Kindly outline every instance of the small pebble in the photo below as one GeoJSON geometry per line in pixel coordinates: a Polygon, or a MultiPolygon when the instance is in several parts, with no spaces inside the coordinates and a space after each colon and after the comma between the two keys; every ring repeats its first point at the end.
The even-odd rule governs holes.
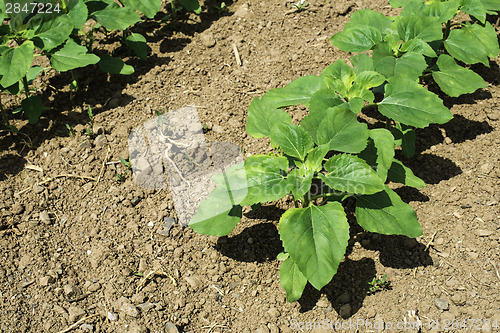
{"type": "Polygon", "coordinates": [[[84,310],[78,307],[74,306],[70,306],[70,307],[68,310],[69,316],[68,321],[71,323],[75,322],[84,317],[86,313],[85,312],[84,310]]]}
{"type": "Polygon", "coordinates": [[[118,314],[110,311],[108,311],[107,316],[110,321],[114,321],[118,320],[118,314]]]}
{"type": "Polygon", "coordinates": [[[201,34],[200,33],[200,38],[203,45],[208,48],[213,47],[216,43],[215,37],[214,37],[213,33],[209,32],[205,32],[201,34]]]}
{"type": "Polygon", "coordinates": [[[187,277],[183,277],[193,290],[197,290],[201,287],[202,283],[199,277],[195,275],[187,277]]]}
{"type": "Polygon", "coordinates": [[[448,300],[441,298],[437,298],[437,297],[434,299],[436,307],[441,310],[446,311],[444,310],[449,310],[449,305],[448,300]]]}
{"type": "Polygon", "coordinates": [[[493,232],[489,230],[480,229],[476,229],[475,232],[476,235],[480,237],[487,237],[493,234],[493,232]]]}
{"type": "Polygon", "coordinates": [[[46,211],[41,211],[39,217],[41,222],[42,222],[47,225],[50,225],[52,222],[48,212],[46,211]]]}
{"type": "Polygon", "coordinates": [[[167,322],[164,327],[165,333],[179,333],[178,329],[177,328],[173,323],[169,322],[167,322]]]}
{"type": "Polygon", "coordinates": [[[343,318],[345,319],[350,317],[352,313],[352,309],[350,304],[346,304],[342,305],[339,311],[339,315],[343,318]]]}
{"type": "Polygon", "coordinates": [[[146,302],[148,303],[142,303],[137,305],[137,309],[138,307],[142,312],[146,312],[150,310],[156,306],[152,303],[146,302]]]}

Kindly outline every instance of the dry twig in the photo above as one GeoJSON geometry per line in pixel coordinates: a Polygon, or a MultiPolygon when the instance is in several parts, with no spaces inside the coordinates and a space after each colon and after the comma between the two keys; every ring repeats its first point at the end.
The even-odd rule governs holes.
{"type": "MultiPolygon", "coordinates": [[[[81,179],[86,180],[96,181],[96,179],[92,177],[78,175],[70,174],[62,174],[47,179],[43,181],[36,184],[36,185],[40,186],[48,183],[56,179],[65,177],[72,178],[77,178],[81,179]]],[[[19,192],[15,193],[15,196],[18,196],[26,192],[31,189],[33,186],[32,184],[31,186],[19,192]]]]}
{"type": "Polygon", "coordinates": [[[172,281],[175,287],[177,284],[175,280],[175,279],[168,274],[162,271],[150,271],[139,283],[136,289],[136,293],[137,293],[145,286],[147,282],[154,278],[156,276],[158,276],[169,277],[172,281]]]}
{"type": "Polygon", "coordinates": [[[434,240],[435,237],[437,233],[437,230],[431,237],[430,241],[427,244],[424,250],[425,251],[427,251],[434,240]]]}
{"type": "Polygon", "coordinates": [[[232,46],[233,52],[234,52],[237,64],[240,66],[242,65],[241,59],[237,48],[236,44],[233,43],[232,46]]]}

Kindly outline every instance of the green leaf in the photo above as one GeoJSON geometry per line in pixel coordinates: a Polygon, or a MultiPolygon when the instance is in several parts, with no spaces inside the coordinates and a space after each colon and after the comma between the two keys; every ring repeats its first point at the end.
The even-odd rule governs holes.
{"type": "Polygon", "coordinates": [[[81,29],[86,22],[88,18],[88,9],[84,2],[80,1],[76,1],[75,5],[72,7],[68,13],[69,18],[70,17],[73,24],[73,28],[79,30],[81,29]]]}
{"type": "Polygon", "coordinates": [[[41,100],[40,96],[31,96],[29,97],[24,99],[21,103],[21,108],[24,112],[25,114],[28,118],[30,124],[34,124],[37,123],[41,115],[46,108],[44,108],[41,100]]]}
{"type": "Polygon", "coordinates": [[[322,163],[324,158],[329,151],[329,146],[328,144],[324,144],[317,147],[310,151],[307,156],[304,165],[307,169],[312,171],[313,173],[318,172],[322,169],[323,163],[322,163]]]}
{"type": "Polygon", "coordinates": [[[112,57],[106,54],[102,54],[98,63],[99,68],[104,72],[114,74],[118,74],[129,75],[134,73],[134,68],[131,66],[124,63],[120,58],[112,57]]]}
{"type": "Polygon", "coordinates": [[[418,38],[414,38],[402,44],[401,48],[400,49],[401,52],[409,52],[422,54],[428,57],[437,57],[436,53],[435,52],[429,44],[418,38]]]}
{"type": "Polygon", "coordinates": [[[280,266],[280,281],[282,285],[286,292],[286,297],[288,302],[293,302],[299,299],[302,295],[304,289],[307,283],[307,279],[302,273],[292,258],[288,257],[280,266]]]}
{"type": "Polygon", "coordinates": [[[357,97],[351,98],[348,103],[350,111],[351,111],[355,114],[357,114],[362,111],[362,109],[364,105],[364,100],[370,101],[369,100],[373,101],[372,96],[374,96],[372,92],[370,91],[365,90],[363,94],[363,98],[357,97]]]}
{"type": "Polygon", "coordinates": [[[356,77],[354,70],[342,60],[340,59],[324,69],[320,77],[324,80],[326,86],[331,90],[338,92],[341,96],[346,97],[347,91],[351,86],[356,77]]]}
{"type": "Polygon", "coordinates": [[[373,71],[375,70],[372,58],[366,54],[359,54],[354,56],[350,59],[354,70],[356,74],[360,74],[361,72],[368,71],[373,71]]]}
{"type": "Polygon", "coordinates": [[[406,7],[407,6],[412,3],[416,2],[417,3],[422,3],[425,1],[421,0],[390,0],[390,5],[394,8],[406,7]]]}
{"type": "Polygon", "coordinates": [[[382,34],[388,26],[392,23],[392,19],[388,18],[379,12],[369,9],[362,9],[353,13],[350,18],[350,21],[345,25],[344,30],[347,30],[357,26],[363,25],[372,27],[377,29],[382,34]]]}
{"type": "Polygon", "coordinates": [[[426,2],[425,8],[421,14],[428,16],[433,16],[438,17],[440,22],[442,23],[446,22],[450,20],[457,14],[459,5],[460,5],[460,0],[449,0],[444,2],[438,1],[432,1],[426,2]]]}
{"type": "Polygon", "coordinates": [[[37,46],[38,47],[46,51],[49,51],[65,42],[67,40],[73,29],[73,23],[70,17],[66,14],[57,17],[56,19],[43,22],[41,26],[35,31],[35,37],[34,41],[37,46]]]}
{"type": "Polygon", "coordinates": [[[359,154],[359,157],[366,161],[371,166],[376,166],[376,173],[384,183],[387,178],[388,171],[391,166],[395,154],[394,147],[395,145],[393,135],[386,129],[373,129],[369,131],[370,135],[370,140],[365,150],[359,154]]]}
{"type": "Polygon", "coordinates": [[[373,102],[374,98],[373,93],[369,89],[379,86],[385,82],[385,77],[382,75],[374,71],[365,71],[358,74],[353,84],[350,88],[347,93],[347,98],[350,100],[354,98],[359,97],[368,102],[373,102]]]}
{"type": "Polygon", "coordinates": [[[405,235],[409,237],[417,237],[422,235],[422,231],[417,219],[416,213],[410,205],[403,202],[397,194],[386,185],[385,190],[371,195],[358,196],[355,211],[357,221],[361,227],[368,231],[389,235],[395,234],[400,235],[405,235]]]}
{"type": "Polygon", "coordinates": [[[0,56],[0,76],[1,74],[0,85],[4,87],[9,87],[23,78],[31,67],[33,59],[34,45],[32,41],[26,41],[21,45],[14,48],[10,48],[2,53],[0,56]]]}
{"type": "Polygon", "coordinates": [[[270,139],[272,143],[280,146],[284,153],[290,156],[295,157],[303,161],[308,151],[312,149],[314,145],[314,142],[307,132],[295,124],[287,123],[279,123],[271,129],[270,139]]]}
{"type": "Polygon", "coordinates": [[[187,11],[192,11],[198,14],[201,12],[201,8],[199,4],[198,0],[179,0],[179,2],[183,8],[184,7],[187,11]]]}
{"type": "Polygon", "coordinates": [[[491,11],[500,11],[500,2],[497,0],[481,0],[482,3],[486,10],[491,11]]]}
{"type": "Polygon", "coordinates": [[[421,179],[419,177],[415,176],[411,169],[403,165],[403,163],[395,159],[394,158],[387,175],[389,180],[393,182],[400,183],[410,187],[421,188],[425,187],[425,182],[421,179]]]}
{"type": "Polygon", "coordinates": [[[486,9],[481,1],[482,0],[460,0],[460,4],[461,6],[460,10],[463,12],[468,14],[474,17],[484,24],[486,19],[486,9]]]}
{"type": "Polygon", "coordinates": [[[320,145],[325,144],[329,144],[329,149],[349,153],[358,153],[363,150],[366,146],[368,135],[368,129],[366,124],[358,122],[356,115],[348,107],[345,103],[344,105],[327,109],[327,115],[317,128],[311,126],[315,125],[308,122],[307,116],[302,120],[301,124],[310,134],[313,130],[317,132],[316,144],[320,145]]]}
{"type": "Polygon", "coordinates": [[[98,63],[100,59],[96,55],[87,53],[87,48],[76,43],[72,39],[68,39],[66,43],[63,48],[53,54],[51,58],[51,63],[52,67],[58,71],[63,72],[78,68],[84,67],[89,65],[98,63]]]}
{"type": "Polygon", "coordinates": [[[284,213],[280,220],[279,227],[279,233],[284,247],[298,268],[311,284],[315,288],[319,290],[328,283],[329,283],[337,271],[338,265],[343,258],[349,237],[349,226],[341,204],[337,202],[333,202],[319,207],[312,205],[306,208],[302,208],[290,209],[284,213]]]}
{"type": "Polygon", "coordinates": [[[397,24],[398,36],[404,41],[408,41],[415,38],[418,38],[424,41],[429,42],[442,39],[442,25],[438,17],[428,16],[422,16],[413,15],[409,16],[401,16],[396,19],[397,24]]]}
{"type": "Polygon", "coordinates": [[[375,171],[362,159],[356,156],[345,154],[340,154],[332,157],[323,165],[328,173],[326,176],[320,173],[319,176],[329,187],[342,192],[361,194],[372,194],[383,190],[384,186],[384,182],[380,179],[375,171]]]}
{"type": "Polygon", "coordinates": [[[269,137],[273,126],[280,123],[289,123],[291,120],[291,116],[283,110],[265,107],[263,101],[256,96],[252,101],[249,107],[246,128],[247,133],[255,138],[269,137]]]}
{"type": "Polygon", "coordinates": [[[497,37],[494,29],[488,21],[484,27],[478,24],[467,25],[460,29],[453,29],[450,33],[449,37],[444,41],[444,46],[451,56],[459,60],[469,64],[482,63],[489,68],[488,56],[492,58],[497,57],[499,48],[497,37]]]}
{"type": "Polygon", "coordinates": [[[289,173],[287,178],[293,195],[295,199],[302,197],[306,193],[308,192],[311,187],[312,182],[313,172],[303,167],[299,168],[295,168],[289,173]]]}
{"type": "Polygon", "coordinates": [[[385,97],[379,104],[379,112],[385,116],[404,124],[420,128],[423,128],[432,123],[442,124],[452,119],[453,117],[449,109],[444,106],[442,100],[436,95],[430,92],[425,88],[414,81],[404,78],[393,78],[385,88],[386,92],[385,97]]]}
{"type": "Polygon", "coordinates": [[[433,71],[432,76],[443,92],[452,97],[457,97],[463,94],[467,94],[475,92],[478,88],[486,88],[487,86],[486,82],[477,74],[471,70],[464,68],[457,64],[453,58],[447,55],[443,54],[438,57],[437,65],[440,71],[433,71]]]}
{"type": "Polygon", "coordinates": [[[223,186],[219,186],[215,188],[207,199],[201,203],[196,214],[189,223],[189,226],[197,232],[205,235],[224,236],[230,233],[241,219],[242,215],[242,207],[239,205],[231,205],[230,192],[223,186]]]}
{"type": "Polygon", "coordinates": [[[266,108],[268,107],[273,109],[302,104],[308,106],[310,100],[314,93],[321,89],[325,88],[322,78],[316,76],[307,76],[303,76],[293,81],[284,88],[276,88],[269,91],[260,99],[266,108]]]}
{"type": "Polygon", "coordinates": [[[408,158],[410,158],[414,155],[415,151],[416,134],[414,130],[409,126],[400,123],[396,123],[395,127],[392,128],[391,131],[395,140],[395,144],[402,147],[402,151],[404,155],[408,158]]]}
{"type": "Polygon", "coordinates": [[[279,157],[272,157],[265,155],[252,155],[245,162],[245,170],[247,179],[248,193],[244,200],[242,200],[241,205],[251,205],[257,203],[277,200],[283,197],[291,191],[291,187],[285,176],[288,169],[288,162],[287,158],[283,156],[279,157]]]}
{"type": "Polygon", "coordinates": [[[373,50],[373,60],[376,71],[382,74],[387,78],[396,77],[404,77],[415,80],[418,78],[427,67],[427,64],[423,55],[416,52],[408,52],[398,58],[394,57],[391,49],[388,43],[381,43],[373,50]]]}
{"type": "Polygon", "coordinates": [[[32,82],[44,69],[43,67],[39,66],[34,66],[30,68],[27,73],[26,76],[28,83],[28,84],[32,84],[32,82]]]}
{"type": "Polygon", "coordinates": [[[140,17],[133,9],[125,7],[114,7],[109,6],[102,10],[94,12],[92,16],[97,22],[109,30],[124,30],[128,28],[132,25],[140,21],[140,17]]]}
{"type": "Polygon", "coordinates": [[[140,59],[145,60],[146,60],[147,56],[147,51],[148,47],[146,42],[146,38],[140,34],[136,33],[133,33],[126,37],[125,42],[134,52],[140,59]]]}
{"type": "Polygon", "coordinates": [[[138,11],[142,13],[147,17],[151,19],[161,10],[161,6],[162,2],[161,0],[122,0],[123,5],[125,6],[138,11]]]}
{"type": "Polygon", "coordinates": [[[356,25],[358,26],[353,26],[334,35],[330,40],[333,45],[337,47],[343,51],[350,52],[362,52],[370,50],[372,47],[382,41],[382,37],[381,32],[377,29],[373,27],[365,25],[356,25]]]}

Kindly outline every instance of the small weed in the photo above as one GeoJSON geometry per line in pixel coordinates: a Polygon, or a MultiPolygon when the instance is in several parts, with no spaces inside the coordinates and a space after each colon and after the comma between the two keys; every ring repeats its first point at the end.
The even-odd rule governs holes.
{"type": "Polygon", "coordinates": [[[296,12],[300,12],[305,10],[309,4],[309,1],[301,0],[300,0],[296,3],[293,3],[292,6],[294,6],[296,8],[296,12]]]}
{"type": "Polygon", "coordinates": [[[95,136],[94,135],[92,128],[93,128],[95,118],[91,109],[90,104],[87,109],[87,113],[89,117],[89,122],[87,123],[88,127],[85,128],[86,133],[91,137],[95,136]]]}
{"type": "Polygon", "coordinates": [[[225,3],[226,2],[221,2],[220,6],[215,5],[213,6],[219,15],[225,14],[229,14],[230,12],[230,11],[225,3]]]}
{"type": "MultiPolygon", "coordinates": [[[[120,183],[125,182],[126,178],[126,172],[122,173],[115,171],[115,180],[120,183]]],[[[129,160],[123,159],[125,158],[120,158],[120,160],[121,164],[125,167],[127,171],[131,171],[132,170],[132,166],[129,160]]]]}
{"type": "Polygon", "coordinates": [[[68,136],[73,136],[74,134],[74,129],[68,124],[66,124],[66,127],[68,131],[68,136]]]}
{"type": "Polygon", "coordinates": [[[391,290],[391,285],[390,287],[391,282],[387,280],[387,276],[385,273],[380,280],[374,277],[371,282],[370,280],[368,283],[368,287],[367,294],[371,295],[383,290],[391,290]]]}

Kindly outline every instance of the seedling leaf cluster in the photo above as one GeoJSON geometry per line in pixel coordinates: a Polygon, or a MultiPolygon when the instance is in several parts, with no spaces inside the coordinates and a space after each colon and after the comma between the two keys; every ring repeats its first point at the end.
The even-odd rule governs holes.
{"type": "MultiPolygon", "coordinates": [[[[429,86],[439,87],[443,95],[454,97],[470,93],[487,86],[481,77],[466,65],[480,63],[489,67],[489,58],[498,56],[499,48],[495,30],[486,18],[500,9],[496,2],[456,0],[443,1],[393,0],[390,5],[403,8],[400,16],[387,17],[378,12],[366,9],[355,12],[343,30],[331,38],[332,44],[344,51],[358,53],[350,59],[350,65],[342,60],[335,61],[319,75],[300,77],[283,88],[276,88],[253,100],[249,107],[246,131],[255,138],[269,137],[276,153],[250,156],[244,163],[232,167],[223,174],[214,176],[212,180],[217,186],[199,208],[189,225],[197,232],[217,236],[228,235],[242,218],[242,207],[276,200],[291,195],[296,206],[284,212],[279,222],[279,234],[285,251],[281,256],[280,280],[289,301],[299,300],[307,283],[319,290],[331,281],[344,257],[349,238],[349,225],[342,201],[355,200],[355,216],[358,224],[366,231],[389,235],[421,236],[422,231],[414,209],[387,185],[391,182],[417,188],[425,187],[425,183],[396,157],[395,150],[400,149],[407,158],[415,153],[415,129],[448,122],[453,116],[438,95],[428,90],[429,86]],[[297,124],[291,122],[292,118],[283,108],[304,105],[309,113],[297,124]],[[359,114],[368,110],[377,113],[380,121],[369,126],[359,119],[359,114]]],[[[374,282],[381,287],[386,281],[374,282]]]]}

